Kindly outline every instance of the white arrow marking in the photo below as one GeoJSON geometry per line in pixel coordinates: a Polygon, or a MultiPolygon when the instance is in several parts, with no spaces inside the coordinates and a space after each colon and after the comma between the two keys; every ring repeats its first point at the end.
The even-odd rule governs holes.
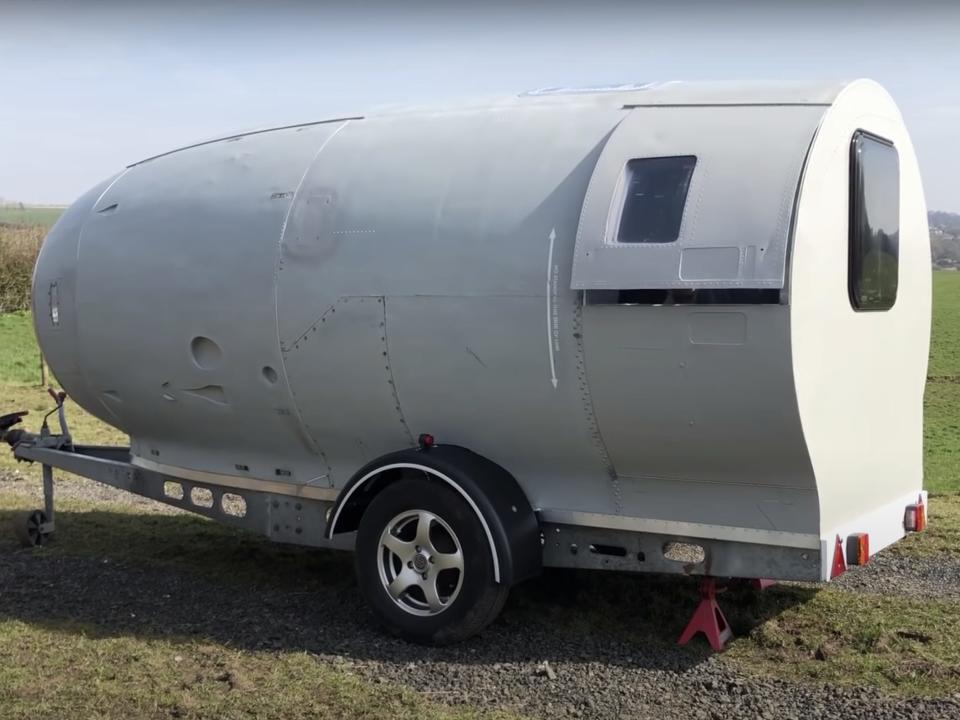
{"type": "Polygon", "coordinates": [[[554,244],[556,235],[554,227],[549,234],[549,243],[546,290],[547,313],[548,346],[551,376],[551,382],[555,390],[558,386],[558,380],[556,374],[554,354],[553,307],[553,291],[554,285],[553,256],[554,244]]]}

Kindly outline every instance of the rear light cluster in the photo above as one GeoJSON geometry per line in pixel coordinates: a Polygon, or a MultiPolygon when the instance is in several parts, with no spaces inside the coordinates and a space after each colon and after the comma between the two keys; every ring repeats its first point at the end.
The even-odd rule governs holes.
{"type": "Polygon", "coordinates": [[[926,514],[922,496],[921,496],[916,504],[909,505],[906,509],[904,519],[904,527],[907,532],[919,532],[924,530],[926,526],[926,514]]]}
{"type": "MultiPolygon", "coordinates": [[[[841,536],[837,534],[830,575],[831,579],[843,573],[850,566],[867,564],[870,557],[869,535],[865,533],[854,533],[847,536],[845,548],[841,536]]],[[[906,506],[903,523],[906,532],[919,532],[926,529],[926,512],[922,494],[916,503],[906,506]]]]}
{"type": "Polygon", "coordinates": [[[865,533],[857,533],[847,537],[847,556],[849,564],[854,565],[866,565],[870,558],[869,543],[869,535],[865,533]]]}
{"type": "Polygon", "coordinates": [[[846,538],[846,549],[840,535],[836,536],[835,550],[831,568],[830,579],[834,578],[843,573],[849,566],[866,565],[870,559],[869,540],[869,533],[854,533],[846,538]]]}

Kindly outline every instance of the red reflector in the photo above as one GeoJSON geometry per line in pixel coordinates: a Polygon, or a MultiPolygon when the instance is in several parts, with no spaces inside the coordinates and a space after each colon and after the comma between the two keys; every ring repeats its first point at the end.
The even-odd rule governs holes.
{"type": "Polygon", "coordinates": [[[419,445],[421,449],[428,449],[434,446],[435,442],[435,439],[433,435],[428,433],[424,433],[419,436],[419,445]]]}
{"type": "Polygon", "coordinates": [[[830,577],[831,579],[845,572],[846,568],[846,564],[844,558],[843,548],[841,539],[838,534],[836,538],[835,550],[830,577]]]}
{"type": "Polygon", "coordinates": [[[847,540],[847,560],[849,565],[865,565],[869,560],[870,555],[869,548],[869,535],[865,533],[856,533],[849,536],[847,540]]]}

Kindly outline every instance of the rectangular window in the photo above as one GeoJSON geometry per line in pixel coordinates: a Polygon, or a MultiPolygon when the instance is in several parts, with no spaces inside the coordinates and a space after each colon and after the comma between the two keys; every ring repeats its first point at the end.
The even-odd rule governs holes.
{"type": "Polygon", "coordinates": [[[897,150],[891,142],[862,131],[857,131],[852,139],[850,165],[849,277],[849,293],[852,306],[858,311],[890,309],[895,303],[898,285],[899,227],[899,163],[897,150]]]}
{"type": "Polygon", "coordinates": [[[696,163],[696,156],[676,156],[634,159],[628,162],[626,168],[626,191],[616,240],[622,243],[668,243],[678,240],[687,193],[696,163]]]}

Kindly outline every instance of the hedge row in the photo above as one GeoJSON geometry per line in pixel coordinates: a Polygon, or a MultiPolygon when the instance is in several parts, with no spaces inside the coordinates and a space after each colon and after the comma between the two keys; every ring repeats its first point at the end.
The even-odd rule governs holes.
{"type": "Polygon", "coordinates": [[[20,226],[0,224],[0,313],[29,309],[30,303],[30,289],[33,267],[42,241],[48,229],[41,226],[20,226]]]}

